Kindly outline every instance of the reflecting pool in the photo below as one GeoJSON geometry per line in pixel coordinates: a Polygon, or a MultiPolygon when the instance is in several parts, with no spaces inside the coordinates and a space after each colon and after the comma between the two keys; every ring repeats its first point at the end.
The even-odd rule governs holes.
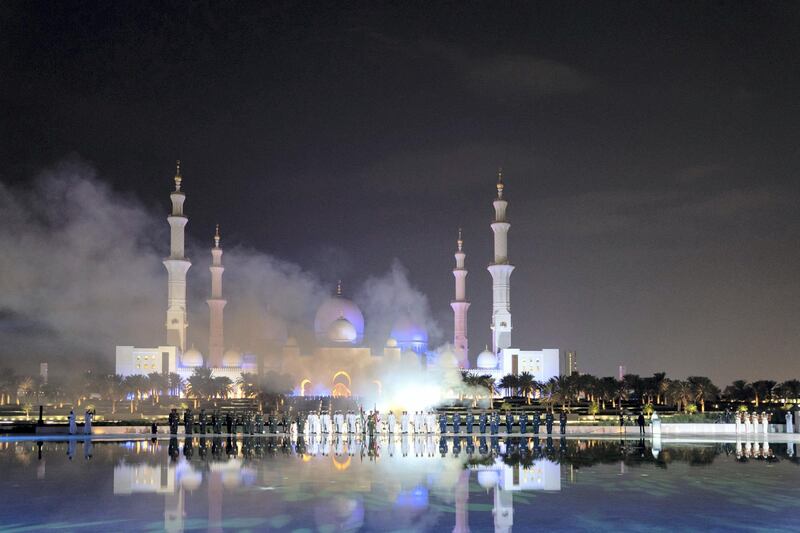
{"type": "Polygon", "coordinates": [[[800,467],[793,444],[746,441],[722,443],[667,443],[653,447],[649,441],[572,439],[412,437],[363,441],[346,437],[311,441],[260,437],[112,441],[0,441],[0,531],[288,531],[427,531],[630,530],[697,531],[800,530],[800,467]]]}

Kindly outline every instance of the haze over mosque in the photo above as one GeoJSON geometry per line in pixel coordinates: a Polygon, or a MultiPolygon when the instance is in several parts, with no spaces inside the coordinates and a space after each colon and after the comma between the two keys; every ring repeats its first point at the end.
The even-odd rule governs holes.
{"type": "MultiPolygon", "coordinates": [[[[223,252],[218,224],[210,251],[211,288],[207,303],[209,310],[209,334],[207,340],[194,339],[190,342],[187,306],[187,274],[192,264],[185,254],[185,228],[189,220],[184,210],[186,198],[179,161],[170,198],[172,209],[167,219],[170,226],[170,254],[163,262],[168,274],[164,344],[152,343],[154,347],[116,346],[116,374],[127,375],[175,372],[186,380],[199,368],[208,368],[213,377],[226,376],[236,383],[243,372],[261,374],[272,372],[292,376],[294,394],[345,397],[380,398],[387,388],[394,388],[395,394],[425,396],[426,407],[447,395],[447,380],[441,380],[441,373],[452,374],[469,368],[467,314],[470,307],[466,289],[466,255],[462,233],[459,229],[455,257],[455,294],[451,305],[454,315],[453,344],[434,350],[429,346],[426,325],[414,322],[400,310],[396,310],[399,317],[387,339],[380,339],[383,349],[375,352],[364,340],[366,318],[358,305],[347,297],[340,281],[331,295],[317,309],[313,325],[313,335],[293,336],[289,334],[272,353],[239,352],[235,342],[225,342],[224,311],[227,301],[223,295],[223,252]],[[417,388],[397,390],[398,381],[417,388]],[[207,349],[204,355],[197,345],[207,349]]],[[[504,375],[528,372],[539,382],[560,375],[560,349],[525,350],[512,346],[511,275],[515,268],[509,260],[507,207],[502,171],[497,176],[494,216],[491,226],[494,236],[494,255],[488,267],[492,282],[492,310],[485,312],[490,319],[492,344],[477,355],[475,373],[491,375],[498,382],[504,375]]]]}

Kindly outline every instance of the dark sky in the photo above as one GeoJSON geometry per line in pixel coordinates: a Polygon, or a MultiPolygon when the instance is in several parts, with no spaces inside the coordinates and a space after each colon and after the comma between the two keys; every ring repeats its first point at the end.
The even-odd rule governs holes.
{"type": "Polygon", "coordinates": [[[446,335],[451,332],[452,256],[458,226],[465,228],[471,345],[475,353],[489,340],[491,232],[489,226],[496,168],[504,167],[509,205],[514,344],[523,347],[558,347],[578,350],[580,370],[609,375],[623,362],[631,373],[707,374],[719,380],[800,377],[800,251],[800,150],[800,4],[793,2],[346,3],[324,8],[321,2],[3,2],[0,6],[0,180],[17,184],[31,180],[43,167],[75,155],[91,163],[115,189],[165,211],[175,158],[183,159],[190,235],[206,240],[219,220],[229,242],[247,245],[294,262],[332,282],[341,275],[350,286],[387,270],[397,257],[428,300],[446,335]]]}

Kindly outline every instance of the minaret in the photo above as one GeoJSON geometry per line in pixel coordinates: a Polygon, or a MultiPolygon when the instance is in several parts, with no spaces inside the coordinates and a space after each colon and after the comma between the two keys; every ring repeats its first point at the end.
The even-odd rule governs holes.
{"type": "Polygon", "coordinates": [[[177,161],[176,175],[174,179],[175,189],[170,195],[173,210],[167,219],[171,229],[170,248],[170,256],[163,261],[168,273],[168,307],[166,317],[167,345],[176,346],[183,353],[186,349],[186,344],[188,323],[187,318],[186,289],[186,274],[192,263],[185,257],[184,232],[188,220],[183,211],[185,195],[181,190],[182,177],[180,167],[180,161],[177,161]]]}
{"type": "Polygon", "coordinates": [[[493,304],[491,324],[493,351],[496,355],[500,350],[511,346],[511,333],[512,329],[510,307],[510,276],[515,267],[509,264],[508,256],[507,235],[510,225],[506,220],[507,201],[503,197],[504,183],[501,168],[498,172],[497,197],[493,203],[495,214],[491,227],[494,233],[494,261],[487,267],[493,279],[493,304]]]}
{"type": "Polygon", "coordinates": [[[469,368],[468,351],[467,326],[467,313],[470,303],[466,301],[466,287],[465,282],[468,271],[465,268],[465,254],[463,250],[463,242],[461,229],[459,228],[457,244],[457,250],[455,254],[456,267],[453,271],[455,282],[455,297],[451,304],[454,314],[454,349],[460,368],[469,368]]]}
{"type": "Polygon", "coordinates": [[[221,260],[223,251],[220,245],[219,225],[217,223],[214,239],[214,246],[211,250],[212,258],[212,264],[209,268],[211,275],[211,298],[207,300],[210,311],[209,340],[209,367],[222,367],[223,363],[224,337],[223,311],[227,301],[222,298],[222,277],[224,270],[221,260]]]}

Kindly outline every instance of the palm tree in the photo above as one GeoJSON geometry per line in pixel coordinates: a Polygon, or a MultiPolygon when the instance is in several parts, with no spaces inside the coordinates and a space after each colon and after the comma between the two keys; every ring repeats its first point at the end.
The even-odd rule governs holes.
{"type": "Polygon", "coordinates": [[[17,394],[19,377],[15,375],[15,373],[13,369],[7,367],[0,370],[0,404],[11,404],[11,397],[12,393],[17,394]]]}
{"type": "Polygon", "coordinates": [[[112,414],[116,414],[116,402],[124,398],[126,390],[125,378],[118,374],[111,374],[106,376],[105,377],[101,390],[104,397],[112,402],[112,414]]]}
{"type": "Polygon", "coordinates": [[[169,394],[171,396],[179,397],[184,389],[185,385],[186,385],[184,379],[178,374],[174,372],[167,373],[167,380],[168,384],[169,394]]]}
{"type": "Polygon", "coordinates": [[[754,395],[754,391],[748,382],[744,380],[736,380],[726,387],[723,394],[729,401],[739,401],[744,402],[753,399],[754,395]]]}
{"type": "Polygon", "coordinates": [[[659,373],[654,373],[651,379],[652,387],[654,391],[656,396],[655,403],[660,404],[664,394],[666,393],[668,386],[668,381],[666,378],[666,372],[657,372],[659,373]]]}
{"type": "Polygon", "coordinates": [[[147,377],[139,374],[137,374],[124,377],[123,386],[126,392],[132,396],[130,407],[130,412],[134,413],[136,409],[136,404],[142,397],[142,393],[147,390],[149,385],[147,377]]]}
{"type": "Polygon", "coordinates": [[[760,401],[766,401],[771,399],[773,390],[775,387],[777,381],[769,380],[759,380],[750,384],[755,394],[755,407],[759,406],[760,401]]]}
{"type": "Polygon", "coordinates": [[[506,396],[516,396],[516,390],[518,386],[519,381],[517,376],[513,374],[508,374],[503,376],[498,384],[499,388],[506,390],[506,396]]]}
{"type": "Polygon", "coordinates": [[[242,373],[236,383],[241,391],[243,396],[247,398],[256,398],[261,391],[258,377],[256,374],[250,373],[242,373]]]}
{"type": "Polygon", "coordinates": [[[169,380],[167,374],[155,372],[147,375],[149,383],[150,393],[154,400],[154,404],[160,402],[160,396],[166,392],[169,388],[169,380]]]}
{"type": "Polygon", "coordinates": [[[217,377],[213,377],[211,387],[212,393],[212,397],[222,398],[227,399],[231,393],[233,384],[232,380],[226,376],[219,376],[217,377]]]}
{"type": "Polygon", "coordinates": [[[638,374],[624,374],[622,381],[622,388],[626,390],[625,400],[632,395],[642,403],[644,403],[643,393],[644,383],[638,374]]]}
{"type": "Polygon", "coordinates": [[[490,375],[486,374],[478,376],[478,382],[479,386],[487,391],[490,402],[497,392],[496,384],[494,378],[490,375]]]}
{"type": "Polygon", "coordinates": [[[537,383],[533,375],[526,371],[519,374],[517,384],[521,393],[526,399],[527,406],[531,404],[531,399],[537,387],[537,383]]]}
{"type": "Polygon", "coordinates": [[[559,389],[559,379],[554,377],[542,384],[540,400],[552,414],[554,405],[560,401],[563,401],[561,392],[559,389]]]}
{"type": "Polygon", "coordinates": [[[677,410],[685,410],[686,406],[691,402],[694,397],[692,386],[688,381],[676,380],[671,380],[669,386],[667,393],[667,398],[676,405],[677,410]]]}
{"type": "Polygon", "coordinates": [[[192,375],[188,378],[187,387],[187,395],[194,398],[196,404],[199,399],[209,399],[214,395],[215,389],[213,381],[211,369],[204,367],[199,367],[194,369],[192,375]]]}
{"type": "Polygon", "coordinates": [[[791,379],[781,383],[777,388],[777,390],[783,400],[788,401],[797,400],[800,396],[800,380],[795,379],[791,379]]]}
{"type": "Polygon", "coordinates": [[[604,377],[599,380],[599,392],[601,400],[602,409],[606,410],[606,402],[610,401],[613,408],[615,405],[615,400],[617,396],[617,391],[618,387],[616,378],[610,377],[604,377]]]}
{"type": "Polygon", "coordinates": [[[705,412],[705,405],[706,401],[713,401],[717,399],[720,392],[718,388],[713,384],[709,378],[700,376],[691,376],[687,379],[692,389],[694,396],[694,400],[700,403],[701,412],[705,412]]]}

